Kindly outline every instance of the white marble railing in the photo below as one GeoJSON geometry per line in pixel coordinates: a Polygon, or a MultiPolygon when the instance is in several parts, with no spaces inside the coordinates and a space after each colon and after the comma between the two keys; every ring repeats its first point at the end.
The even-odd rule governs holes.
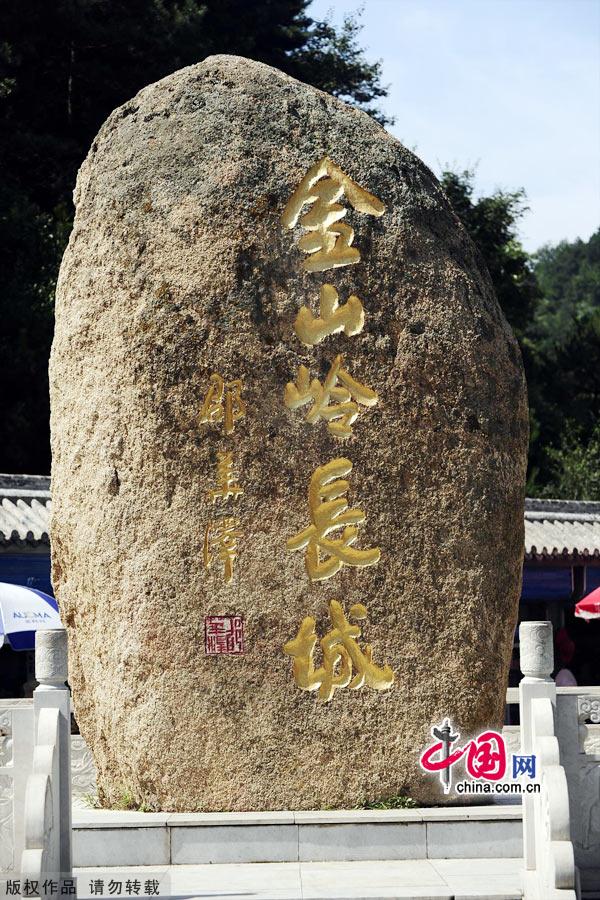
{"type": "Polygon", "coordinates": [[[71,710],[70,693],[66,683],[68,675],[67,658],[67,635],[63,629],[38,631],[36,635],[35,674],[39,684],[34,693],[35,742],[33,752],[33,765],[26,784],[24,827],[25,846],[21,858],[21,875],[37,883],[41,887],[46,880],[59,881],[72,876],[71,829],[72,802],[71,791],[71,710]]]}
{"type": "Polygon", "coordinates": [[[83,737],[79,735],[71,735],[71,778],[72,794],[74,798],[87,799],[95,798],[97,793],[96,769],[92,754],[83,737]]]}
{"type": "Polygon", "coordinates": [[[32,771],[28,778],[25,799],[25,847],[22,854],[20,870],[21,875],[40,885],[46,877],[57,879],[60,870],[60,749],[60,714],[57,708],[40,709],[38,720],[32,771]]]}
{"type": "MultiPolygon", "coordinates": [[[[573,846],[575,865],[580,878],[582,892],[589,894],[600,894],[600,686],[551,687],[550,699],[554,709],[554,733],[558,742],[561,764],[565,772],[569,798],[570,838],[573,846]]],[[[517,725],[508,725],[503,730],[508,752],[519,752],[521,745],[521,728],[517,725]]],[[[509,688],[507,692],[507,707],[519,702],[519,688],[509,688]]]]}
{"type": "MultiPolygon", "coordinates": [[[[523,797],[525,900],[573,900],[578,894],[578,874],[584,891],[600,892],[600,687],[557,688],[550,677],[553,665],[550,623],[523,623],[521,627],[521,654],[524,677],[519,688],[509,688],[506,699],[508,705],[519,703],[521,725],[504,726],[508,752],[535,753],[542,793],[523,797]]],[[[70,868],[71,797],[96,796],[96,771],[91,753],[81,735],[70,735],[70,701],[66,684],[66,649],[49,645],[36,654],[36,671],[40,685],[32,700],[0,700],[0,872],[26,871],[68,875],[70,868]]]]}
{"type": "MultiPolygon", "coordinates": [[[[25,813],[27,782],[34,769],[34,747],[36,739],[34,700],[30,699],[0,699],[0,873],[19,873],[22,853],[25,849],[25,813]]],[[[97,792],[95,767],[92,755],[83,738],[78,735],[71,735],[70,740],[71,797],[83,799],[94,797],[97,792]]],[[[38,722],[37,744],[47,745],[46,730],[40,735],[38,722]]]]}
{"type": "MultiPolygon", "coordinates": [[[[0,845],[0,872],[8,869],[7,863],[9,842],[8,834],[12,827],[12,814],[14,790],[13,779],[18,774],[16,766],[17,761],[21,763],[19,770],[28,774],[31,770],[32,757],[33,709],[33,699],[0,700],[0,836],[4,837],[0,845]],[[24,741],[14,735],[15,730],[19,733],[22,729],[24,741]],[[14,752],[15,741],[19,743],[19,752],[14,752]],[[13,712],[18,709],[18,725],[13,712]]],[[[71,776],[72,794],[74,798],[92,798],[97,794],[96,771],[92,754],[83,737],[79,735],[71,735],[71,776]]],[[[520,745],[520,727],[511,725],[504,727],[503,732],[507,745],[508,752],[517,752],[520,745]]],[[[519,688],[509,688],[507,692],[507,705],[519,705],[519,688]]],[[[600,725],[597,725],[598,732],[597,736],[590,735],[589,741],[600,742],[600,725]]],[[[574,689],[558,689],[558,694],[574,689]]]]}
{"type": "MultiPolygon", "coordinates": [[[[579,687],[556,687],[556,694],[558,707],[564,702],[562,698],[574,696],[578,698],[578,730],[580,753],[592,757],[592,762],[600,762],[600,686],[583,686],[579,687]]],[[[504,725],[502,731],[508,753],[519,753],[521,729],[519,725],[504,725]]],[[[519,688],[508,688],[506,698],[507,707],[519,705],[519,688]]],[[[600,827],[600,813],[598,826],[600,827]]],[[[598,857],[600,861],[600,850],[598,857]]]]}
{"type": "Polygon", "coordinates": [[[560,747],[561,761],[566,773],[569,791],[571,834],[575,855],[575,862],[580,874],[582,892],[591,895],[600,895],[600,687],[558,688],[556,710],[556,729],[560,747]]]}
{"type": "Polygon", "coordinates": [[[26,783],[32,768],[34,721],[33,700],[0,700],[0,873],[18,871],[21,855],[25,845],[24,824],[24,810],[26,783]]]}
{"type": "Polygon", "coordinates": [[[41,886],[46,879],[54,880],[71,877],[71,764],[70,697],[67,685],[67,648],[66,633],[62,630],[39,631],[36,637],[36,678],[39,683],[32,700],[0,700],[0,872],[27,878],[41,886]]]}

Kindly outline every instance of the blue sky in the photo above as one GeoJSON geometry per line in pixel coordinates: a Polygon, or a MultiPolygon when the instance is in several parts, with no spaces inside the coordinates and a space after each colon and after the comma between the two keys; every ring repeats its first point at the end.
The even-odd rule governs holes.
{"type": "MultiPolygon", "coordinates": [[[[520,237],[530,252],[543,244],[588,237],[600,224],[600,0],[367,0],[363,4],[361,43],[370,59],[382,59],[384,83],[390,86],[388,97],[380,106],[397,120],[390,130],[438,174],[445,165],[457,168],[475,167],[478,193],[525,187],[530,209],[521,222],[520,237]]],[[[345,14],[360,8],[360,0],[314,0],[308,14],[323,19],[330,10],[332,21],[339,24],[345,14]]]]}

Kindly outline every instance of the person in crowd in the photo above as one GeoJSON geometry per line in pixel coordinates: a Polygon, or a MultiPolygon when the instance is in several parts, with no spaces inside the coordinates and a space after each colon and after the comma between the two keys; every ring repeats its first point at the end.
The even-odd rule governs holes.
{"type": "Polygon", "coordinates": [[[555,640],[557,667],[558,669],[555,676],[555,682],[557,687],[566,687],[577,686],[577,681],[572,671],[571,667],[575,653],[575,645],[565,628],[561,628],[556,633],[555,640]]]}

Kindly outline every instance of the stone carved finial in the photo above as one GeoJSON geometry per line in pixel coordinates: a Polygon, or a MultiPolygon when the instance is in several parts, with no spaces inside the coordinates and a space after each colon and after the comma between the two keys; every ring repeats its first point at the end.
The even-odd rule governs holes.
{"type": "Polygon", "coordinates": [[[549,678],[554,667],[553,640],[552,622],[547,621],[533,621],[529,622],[522,622],[519,627],[520,641],[520,664],[523,675],[541,679],[549,678]]]}
{"type": "Polygon", "coordinates": [[[35,674],[40,686],[51,688],[63,688],[68,676],[68,655],[67,634],[64,629],[49,629],[36,632],[35,661],[35,674]]]}

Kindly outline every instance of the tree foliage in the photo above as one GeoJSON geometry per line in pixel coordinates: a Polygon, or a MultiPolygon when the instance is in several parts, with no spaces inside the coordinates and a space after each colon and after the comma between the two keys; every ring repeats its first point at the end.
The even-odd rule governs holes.
{"type": "Polygon", "coordinates": [[[542,247],[533,258],[536,275],[541,292],[540,302],[536,305],[535,318],[529,333],[543,353],[552,353],[572,340],[583,324],[597,313],[600,308],[600,232],[596,232],[587,243],[580,240],[570,243],[565,241],[555,246],[542,247]]]}
{"type": "Polygon", "coordinates": [[[53,297],[59,263],[72,224],[72,195],[76,173],[99,127],[113,109],[132,97],[143,86],[214,53],[241,54],[273,66],[376,114],[374,103],[386,93],[380,82],[380,65],[366,60],[358,40],[361,25],[350,16],[339,30],[326,21],[315,21],[307,14],[308,0],[51,0],[4,0],[0,6],[0,276],[3,288],[0,298],[0,383],[0,471],[48,472],[49,462],[47,363],[52,335],[53,297]]]}
{"type": "Polygon", "coordinates": [[[537,492],[541,495],[550,497],[577,500],[591,500],[600,501],[600,423],[597,422],[588,438],[572,420],[568,420],[560,439],[559,447],[549,446],[546,451],[550,478],[547,484],[537,492]]]}
{"type": "MultiPolygon", "coordinates": [[[[526,338],[530,361],[530,399],[535,410],[537,428],[530,452],[530,488],[532,493],[554,494],[564,498],[567,482],[557,467],[561,460],[568,469],[568,455],[573,454],[577,441],[587,456],[576,455],[581,470],[579,494],[583,489],[583,459],[593,460],[594,437],[600,416],[600,230],[587,241],[563,242],[553,247],[545,247],[535,255],[533,262],[541,293],[526,338]]],[[[590,468],[588,472],[589,494],[594,494],[597,474],[590,468]]]]}
{"type": "Polygon", "coordinates": [[[442,174],[441,182],[454,210],[484,257],[500,303],[507,318],[517,336],[522,339],[540,295],[531,260],[518,239],[517,230],[519,220],[527,209],[524,190],[509,192],[497,190],[490,195],[475,199],[475,174],[473,170],[465,170],[458,173],[446,170],[442,174]]]}
{"type": "Polygon", "coordinates": [[[587,241],[563,242],[555,246],[546,246],[533,256],[528,255],[518,240],[518,222],[527,208],[524,191],[498,192],[475,199],[474,171],[457,172],[445,171],[441,181],[454,209],[481,252],[488,267],[500,304],[520,343],[528,384],[530,411],[530,447],[527,491],[529,495],[576,499],[590,499],[598,497],[600,432],[597,424],[600,419],[600,230],[587,241]]]}
{"type": "Polygon", "coordinates": [[[292,52],[292,65],[295,69],[295,75],[301,80],[306,81],[345,101],[359,106],[383,124],[391,124],[392,120],[384,115],[373,105],[373,101],[386,96],[388,90],[380,84],[381,66],[380,62],[369,63],[365,61],[359,42],[361,25],[357,15],[345,17],[341,28],[338,32],[328,21],[314,23],[300,52],[292,52]]]}
{"type": "MultiPolygon", "coordinates": [[[[367,60],[360,46],[360,20],[348,16],[340,28],[308,16],[308,0],[49,0],[4,0],[0,5],[0,292],[0,471],[47,472],[49,467],[47,363],[53,327],[53,299],[59,263],[72,223],[72,194],[76,172],[102,122],[114,108],[132,97],[142,86],[215,53],[238,54],[262,61],[365,109],[385,124],[376,102],[386,95],[379,63],[367,60]]],[[[600,231],[589,240],[542,248],[533,258],[527,254],[518,239],[518,225],[527,205],[524,191],[496,191],[488,196],[476,196],[474,172],[447,170],[441,181],[455,210],[483,255],[502,307],[521,344],[529,387],[531,422],[529,493],[541,496],[599,498],[600,420],[600,231]]]]}

